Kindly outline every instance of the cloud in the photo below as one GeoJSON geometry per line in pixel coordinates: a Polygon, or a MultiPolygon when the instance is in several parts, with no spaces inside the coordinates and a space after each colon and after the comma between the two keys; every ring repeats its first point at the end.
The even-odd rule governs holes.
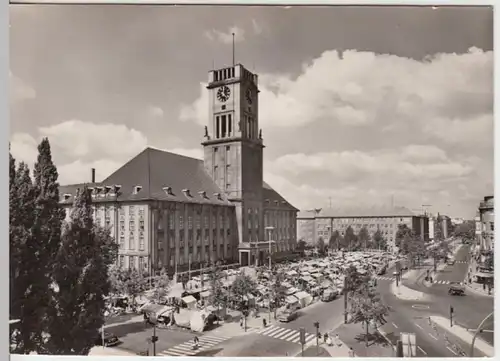
{"type": "Polygon", "coordinates": [[[216,41],[220,42],[224,44],[231,44],[233,40],[233,32],[234,34],[234,39],[235,43],[245,41],[245,33],[243,29],[236,26],[232,26],[225,32],[214,29],[205,32],[204,35],[207,38],[212,41],[216,41]]]}
{"type": "Polygon", "coordinates": [[[24,161],[29,164],[32,169],[38,155],[37,146],[42,137],[48,137],[50,142],[54,161],[58,167],[60,183],[65,184],[89,181],[90,168],[96,168],[97,179],[106,177],[132,157],[136,155],[146,147],[148,142],[146,136],[140,132],[122,125],[107,123],[98,124],[79,120],[70,120],[48,127],[41,127],[37,129],[38,133],[36,137],[26,133],[16,133],[11,136],[11,152],[16,161],[24,161]]]}
{"type": "Polygon", "coordinates": [[[16,76],[11,72],[9,74],[10,100],[13,103],[29,99],[33,99],[36,98],[36,93],[35,89],[16,76]]]}
{"type": "Polygon", "coordinates": [[[147,110],[148,115],[152,117],[153,118],[161,118],[164,116],[164,112],[162,108],[157,106],[149,106],[147,110]]]}
{"type": "MultiPolygon", "coordinates": [[[[352,50],[344,50],[341,57],[337,50],[326,51],[312,61],[304,65],[299,75],[281,74],[260,74],[259,79],[259,105],[260,123],[264,128],[299,127],[315,123],[326,122],[350,126],[371,126],[388,131],[403,126],[420,126],[428,135],[450,141],[451,133],[461,138],[474,126],[473,137],[474,141],[489,135],[492,127],[493,101],[493,51],[486,52],[472,47],[467,54],[437,54],[421,61],[397,56],[352,50]],[[452,130],[447,136],[442,132],[447,129],[452,130]]],[[[208,95],[203,83],[200,87],[200,95],[193,103],[185,105],[181,110],[181,119],[206,124],[208,95]]]]}
{"type": "Polygon", "coordinates": [[[252,19],[252,27],[255,34],[260,35],[263,31],[263,29],[261,25],[254,19],[252,19]]]}

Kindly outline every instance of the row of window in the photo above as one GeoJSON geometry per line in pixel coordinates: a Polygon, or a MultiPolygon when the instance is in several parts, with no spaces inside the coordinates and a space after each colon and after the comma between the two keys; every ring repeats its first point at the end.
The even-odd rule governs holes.
{"type": "Polygon", "coordinates": [[[400,223],[409,222],[410,218],[386,217],[369,217],[363,218],[365,217],[359,218],[325,218],[318,220],[318,223],[329,223],[331,222],[339,224],[350,223],[374,223],[372,222],[379,223],[400,223]]]}
{"type": "MultiPolygon", "coordinates": [[[[148,268],[148,257],[138,256],[127,256],[128,258],[128,268],[133,269],[143,270],[147,270],[148,268]]],[[[118,258],[118,264],[120,268],[124,268],[125,266],[125,256],[123,255],[119,255],[118,258]]]]}
{"type": "MultiPolygon", "coordinates": [[[[212,260],[216,260],[224,257],[224,250],[226,250],[226,256],[231,255],[232,247],[228,243],[224,248],[224,245],[214,246],[211,247],[207,245],[204,247],[199,246],[195,248],[191,247],[187,248],[188,253],[186,256],[186,248],[184,247],[179,248],[178,261],[180,266],[181,265],[189,263],[189,261],[194,262],[207,262],[212,260]],[[216,253],[218,249],[219,253],[216,253]],[[196,250],[196,253],[193,252],[196,250]]],[[[166,252],[163,250],[159,250],[158,254],[158,258],[161,263],[165,262],[167,264],[171,266],[175,266],[176,252],[166,252]]]]}

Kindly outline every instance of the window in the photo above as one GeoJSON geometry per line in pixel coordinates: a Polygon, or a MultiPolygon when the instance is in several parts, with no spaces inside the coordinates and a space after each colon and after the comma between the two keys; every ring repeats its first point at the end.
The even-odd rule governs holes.
{"type": "Polygon", "coordinates": [[[222,115],[221,118],[221,137],[224,138],[227,136],[227,130],[226,115],[222,115]]]}
{"type": "Polygon", "coordinates": [[[133,232],[129,232],[129,249],[134,249],[135,243],[135,234],[133,232]]]}
{"type": "Polygon", "coordinates": [[[143,251],[145,247],[145,243],[144,234],[141,232],[139,235],[139,250],[142,251],[143,251]]]}
{"type": "Polygon", "coordinates": [[[135,263],[134,265],[135,261],[134,256],[129,256],[129,267],[130,269],[134,269],[135,267],[135,263]]]}
{"type": "Polygon", "coordinates": [[[218,116],[216,116],[216,138],[220,138],[220,130],[219,132],[220,126],[220,117],[218,116]]]}
{"type": "Polygon", "coordinates": [[[139,229],[140,231],[144,231],[144,220],[140,220],[139,223],[139,229]]]}
{"type": "Polygon", "coordinates": [[[184,220],[182,215],[179,215],[179,229],[184,229],[184,220]]]}
{"type": "Polygon", "coordinates": [[[205,215],[204,218],[204,225],[205,229],[208,229],[209,227],[209,221],[208,216],[205,215]]]}
{"type": "Polygon", "coordinates": [[[214,167],[214,179],[217,180],[218,178],[218,167],[216,164],[214,167]]]}
{"type": "Polygon", "coordinates": [[[216,218],[217,214],[215,210],[212,217],[212,227],[215,228],[216,228],[216,218]]]}
{"type": "Polygon", "coordinates": [[[228,125],[227,123],[228,129],[228,136],[230,137],[232,134],[232,118],[231,114],[228,114],[228,125]]]}
{"type": "Polygon", "coordinates": [[[135,214],[135,207],[132,205],[130,205],[129,208],[129,216],[134,216],[135,214]]]}
{"type": "Polygon", "coordinates": [[[198,229],[198,231],[201,227],[201,217],[200,215],[196,215],[195,219],[196,229],[198,229]]]}
{"type": "Polygon", "coordinates": [[[133,220],[130,220],[129,223],[129,229],[130,231],[134,231],[135,229],[135,224],[133,220]]]}
{"type": "Polygon", "coordinates": [[[144,261],[143,257],[140,257],[139,255],[138,260],[139,266],[139,270],[145,269],[144,268],[144,261]]]}
{"type": "Polygon", "coordinates": [[[119,267],[122,268],[124,267],[124,257],[123,255],[119,255],[119,267]]]}
{"type": "Polygon", "coordinates": [[[124,235],[120,235],[119,241],[119,245],[120,249],[124,249],[125,247],[125,237],[124,235]]]}
{"type": "Polygon", "coordinates": [[[144,217],[144,213],[145,211],[144,207],[139,207],[138,212],[139,217],[144,217]]]}
{"type": "Polygon", "coordinates": [[[193,227],[192,216],[188,216],[188,229],[192,229],[193,227]]]}
{"type": "Polygon", "coordinates": [[[125,214],[125,209],[122,207],[120,207],[119,210],[119,214],[120,216],[124,216],[125,214]]]}
{"type": "Polygon", "coordinates": [[[490,223],[490,230],[493,231],[494,231],[494,223],[492,223],[494,222],[490,223]]]}
{"type": "Polygon", "coordinates": [[[120,231],[124,232],[125,230],[125,222],[124,220],[120,220],[119,225],[120,223],[120,231]]]}

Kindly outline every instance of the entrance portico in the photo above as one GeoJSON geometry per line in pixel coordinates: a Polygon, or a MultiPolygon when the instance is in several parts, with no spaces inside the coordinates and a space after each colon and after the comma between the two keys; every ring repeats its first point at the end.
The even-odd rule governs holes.
{"type": "Polygon", "coordinates": [[[274,241],[271,241],[271,245],[270,245],[268,241],[263,241],[261,242],[246,242],[240,243],[239,248],[239,262],[241,266],[262,266],[268,261],[269,257],[269,247],[271,246],[271,253],[276,253],[276,248],[275,250],[276,245],[274,241]]]}

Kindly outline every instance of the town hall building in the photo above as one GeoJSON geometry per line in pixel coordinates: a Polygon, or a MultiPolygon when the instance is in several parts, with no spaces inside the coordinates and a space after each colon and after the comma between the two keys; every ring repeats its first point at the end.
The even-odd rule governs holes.
{"type": "MultiPolygon", "coordinates": [[[[207,89],[209,93],[209,111],[202,144],[204,148],[204,159],[200,160],[148,147],[101,182],[95,182],[95,169],[87,186],[91,187],[96,223],[110,230],[119,245],[118,266],[125,268],[133,268],[150,271],[157,271],[165,267],[170,274],[204,266],[211,262],[236,263],[243,265],[262,265],[268,260],[270,251],[274,260],[292,254],[296,246],[296,219],[298,210],[263,181],[263,139],[258,116],[258,77],[239,64],[229,67],[210,71],[207,89]]],[[[83,187],[85,183],[60,186],[61,203],[67,208],[67,215],[74,199],[83,187]]]]}

